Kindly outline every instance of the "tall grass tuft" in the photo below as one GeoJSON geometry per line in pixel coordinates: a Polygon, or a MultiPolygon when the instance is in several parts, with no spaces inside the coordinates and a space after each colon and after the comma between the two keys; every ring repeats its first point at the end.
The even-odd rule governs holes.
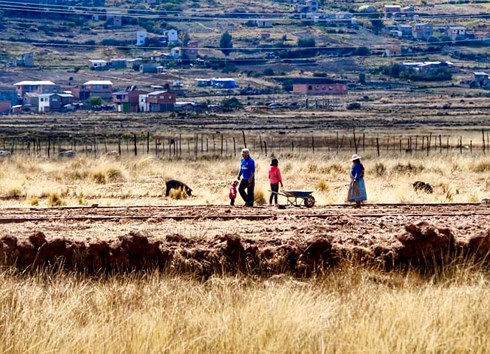
{"type": "Polygon", "coordinates": [[[121,170],[116,168],[109,168],[106,173],[107,179],[110,182],[120,182],[124,181],[124,179],[123,174],[121,170]]]}
{"type": "Polygon", "coordinates": [[[490,162],[486,162],[486,161],[484,162],[480,162],[473,167],[473,171],[477,173],[479,173],[490,172],[490,162]]]}
{"type": "Polygon", "coordinates": [[[106,174],[103,172],[99,171],[92,173],[92,179],[95,183],[100,184],[105,184],[106,182],[106,174]]]}
{"type": "Polygon", "coordinates": [[[264,191],[255,189],[254,192],[254,203],[258,205],[265,205],[267,202],[266,197],[264,191]]]}
{"type": "Polygon", "coordinates": [[[327,192],[327,193],[331,191],[331,187],[329,183],[323,180],[320,180],[317,184],[317,185],[316,189],[321,192],[327,192]]]}
{"type": "Polygon", "coordinates": [[[385,175],[387,171],[386,167],[383,163],[379,162],[376,162],[375,167],[375,174],[377,177],[381,177],[385,175]]]}
{"type": "Polygon", "coordinates": [[[57,193],[50,193],[47,198],[48,205],[51,206],[62,206],[66,205],[66,203],[62,197],[57,193]]]}
{"type": "Polygon", "coordinates": [[[21,198],[22,194],[22,190],[20,188],[16,187],[9,189],[5,197],[7,199],[17,199],[21,198]]]}

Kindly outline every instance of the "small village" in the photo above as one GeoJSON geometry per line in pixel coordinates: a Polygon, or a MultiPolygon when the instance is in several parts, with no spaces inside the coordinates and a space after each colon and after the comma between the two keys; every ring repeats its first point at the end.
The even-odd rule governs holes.
{"type": "MultiPolygon", "coordinates": [[[[90,14],[90,22],[111,31],[125,33],[124,40],[105,40],[101,42],[125,45],[138,55],[125,57],[106,54],[102,57],[91,56],[61,83],[50,77],[49,70],[39,79],[2,82],[0,88],[0,114],[39,113],[57,112],[66,113],[81,109],[104,110],[128,113],[223,110],[222,101],[234,98],[239,104],[232,108],[247,106],[251,109],[308,108],[308,98],[342,102],[325,108],[346,107],[349,93],[394,87],[413,88],[415,83],[446,81],[446,86],[490,90],[489,70],[483,65],[461,65],[460,60],[446,59],[439,52],[457,53],[458,45],[467,43],[478,45],[488,43],[490,36],[489,26],[484,25],[468,28],[455,22],[426,14],[418,6],[391,4],[358,6],[347,11],[330,11],[317,0],[289,0],[290,11],[287,15],[288,21],[295,21],[305,27],[316,26],[331,34],[363,32],[372,34],[386,43],[373,46],[324,46],[319,38],[308,36],[299,39],[295,45],[287,44],[287,34],[280,39],[281,46],[277,47],[275,29],[281,27],[284,17],[272,15],[268,18],[231,12],[226,17],[236,29],[236,21],[242,21],[240,26],[258,33],[257,38],[241,39],[255,47],[248,55],[232,51],[234,39],[227,31],[230,49],[220,48],[226,59],[209,54],[209,46],[192,30],[183,31],[171,26],[161,31],[157,31],[131,25],[131,10],[108,7],[103,14],[90,14]],[[344,73],[314,69],[317,62],[343,57],[353,60],[382,58],[384,66],[357,69],[344,73]],[[257,85],[255,78],[263,77],[268,85],[257,85]],[[281,73],[273,67],[289,68],[281,73]],[[305,57],[295,60],[296,52],[305,57]],[[275,94],[278,99],[264,97],[275,94]],[[108,77],[115,72],[119,77],[108,77]],[[206,96],[215,98],[212,103],[206,96]],[[290,95],[283,99],[279,95],[290,95]],[[78,78],[77,73],[85,75],[78,78]]],[[[3,61],[4,70],[22,72],[37,68],[42,58],[32,51],[20,53],[15,60],[3,61]]],[[[146,1],[148,8],[157,6],[158,2],[146,1]]],[[[89,46],[97,42],[88,40],[89,46]]]]}

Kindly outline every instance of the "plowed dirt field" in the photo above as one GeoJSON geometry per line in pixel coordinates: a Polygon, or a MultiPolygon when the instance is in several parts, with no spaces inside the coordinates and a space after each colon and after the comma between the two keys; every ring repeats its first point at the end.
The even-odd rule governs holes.
{"type": "Polygon", "coordinates": [[[23,268],[41,265],[57,264],[69,269],[84,269],[90,271],[151,268],[170,268],[180,272],[194,272],[205,276],[217,271],[226,271],[252,273],[289,273],[309,274],[321,268],[334,265],[343,257],[352,256],[370,263],[380,263],[386,266],[401,264],[421,264],[462,254],[484,260],[490,248],[490,204],[428,204],[422,205],[366,205],[357,210],[348,204],[316,207],[310,209],[290,207],[284,209],[261,207],[252,208],[219,206],[153,207],[143,206],[121,207],[26,208],[2,209],[0,219],[0,256],[3,265],[23,268]]]}

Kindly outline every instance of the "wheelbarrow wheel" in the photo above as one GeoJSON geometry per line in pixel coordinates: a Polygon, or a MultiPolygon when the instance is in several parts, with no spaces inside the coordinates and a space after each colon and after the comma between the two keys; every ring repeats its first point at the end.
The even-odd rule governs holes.
{"type": "Polygon", "coordinates": [[[314,197],[310,195],[311,196],[306,197],[304,200],[304,205],[308,208],[309,208],[313,207],[315,203],[315,199],[314,197]]]}

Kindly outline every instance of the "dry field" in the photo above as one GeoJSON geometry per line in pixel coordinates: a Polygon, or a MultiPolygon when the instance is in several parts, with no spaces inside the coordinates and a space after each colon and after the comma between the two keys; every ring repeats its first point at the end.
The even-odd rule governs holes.
{"type": "Polygon", "coordinates": [[[89,352],[126,353],[156,352],[171,353],[251,353],[339,353],[428,353],[486,353],[490,345],[487,333],[490,319],[487,309],[489,305],[489,276],[475,269],[450,271],[442,279],[421,277],[415,274],[388,274],[347,264],[342,269],[308,280],[298,280],[286,276],[267,279],[254,279],[239,277],[213,277],[204,282],[179,276],[159,274],[89,277],[70,274],[46,274],[14,275],[4,272],[0,274],[0,351],[8,353],[85,353],[89,352]]]}
{"type": "MultiPolygon", "coordinates": [[[[421,117],[417,124],[428,123],[428,128],[407,131],[409,123],[405,113],[393,118],[392,130],[379,127],[388,121],[391,111],[406,112],[411,110],[385,100],[356,131],[372,138],[377,131],[383,142],[379,158],[372,144],[362,151],[369,202],[359,210],[345,203],[352,149],[351,127],[338,116],[348,113],[329,115],[310,112],[300,128],[297,113],[257,115],[215,116],[200,127],[199,116],[188,119],[147,117],[134,121],[122,115],[67,118],[52,134],[57,137],[78,131],[91,138],[85,127],[101,118],[97,156],[79,140],[76,158],[56,158],[60,148],[70,147],[74,140],[53,140],[54,149],[48,159],[45,143],[29,156],[21,139],[21,131],[40,132],[62,116],[24,117],[2,126],[8,137],[17,136],[14,156],[0,160],[0,352],[69,352],[194,352],[215,353],[284,352],[365,353],[488,352],[488,307],[490,236],[490,208],[483,200],[490,198],[490,162],[481,145],[481,127],[488,129],[483,109],[467,116],[421,117]],[[258,128],[245,133],[257,163],[256,208],[228,207],[228,185],[236,174],[240,158],[232,152],[231,137],[235,137],[238,150],[241,146],[241,133],[233,130],[247,123],[258,128]],[[156,156],[154,149],[147,155],[144,137],[139,143],[137,157],[124,139],[122,157],[105,154],[104,137],[119,119],[125,127],[117,134],[152,126],[152,136],[168,139],[183,136],[183,154],[156,156]],[[272,152],[278,158],[286,189],[312,189],[317,203],[312,209],[289,207],[282,209],[266,207],[268,193],[267,172],[272,152]],[[436,145],[430,150],[398,151],[397,140],[430,135],[452,136],[450,149],[436,145]],[[165,198],[164,181],[175,177],[193,187],[192,197],[177,193],[165,198]],[[194,129],[209,140],[209,148],[195,155],[186,145],[194,129]],[[433,186],[433,194],[413,190],[412,183],[421,180],[433,186]],[[473,148],[457,149],[455,139],[462,134],[466,144],[473,138],[473,148]],[[299,125],[289,135],[279,134],[285,121],[299,125]],[[221,155],[218,128],[227,138],[228,150],[221,155]],[[337,128],[346,139],[338,152],[334,149],[337,128]],[[267,157],[258,137],[269,143],[267,157]],[[292,139],[298,144],[292,152],[287,142],[292,139]],[[313,154],[310,139],[313,134],[317,145],[313,154]],[[265,121],[273,127],[267,131],[265,121]]],[[[12,138],[4,139],[7,151],[12,138]]],[[[112,139],[107,150],[116,148],[112,139]]]]}

